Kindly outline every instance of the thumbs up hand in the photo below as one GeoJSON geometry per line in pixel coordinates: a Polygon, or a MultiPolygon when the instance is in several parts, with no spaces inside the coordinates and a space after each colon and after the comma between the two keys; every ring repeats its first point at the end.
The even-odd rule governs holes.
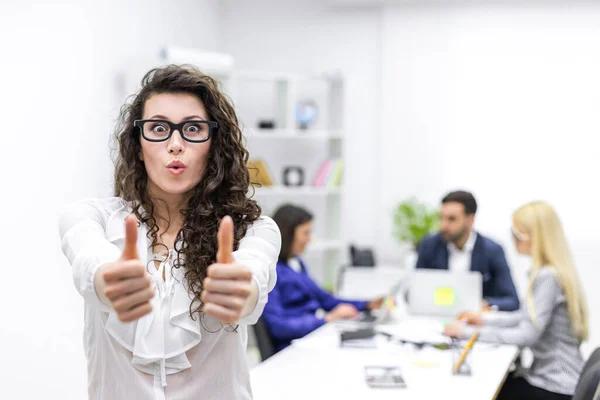
{"type": "Polygon", "coordinates": [[[224,323],[232,323],[240,319],[244,314],[245,310],[253,298],[256,304],[257,285],[253,285],[251,269],[234,262],[233,256],[234,228],[232,219],[227,215],[220,223],[218,235],[218,247],[216,259],[216,263],[208,266],[207,275],[203,282],[203,291],[200,298],[204,304],[203,309],[205,313],[214,317],[224,323]]]}
{"type": "Polygon", "coordinates": [[[101,272],[104,283],[104,293],[117,313],[120,321],[125,322],[132,322],[153,311],[149,301],[155,296],[150,276],[147,272],[145,266],[139,258],[136,247],[138,230],[136,217],[129,215],[125,221],[125,244],[122,255],[118,260],[104,265],[101,272]]]}

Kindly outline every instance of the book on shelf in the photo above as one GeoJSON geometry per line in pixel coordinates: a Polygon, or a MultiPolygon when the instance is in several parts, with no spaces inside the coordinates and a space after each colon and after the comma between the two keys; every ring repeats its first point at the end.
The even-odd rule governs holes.
{"type": "Polygon", "coordinates": [[[318,187],[336,188],[341,186],[343,175],[343,161],[340,157],[336,159],[330,159],[323,161],[317,172],[313,181],[313,186],[318,187]]]}
{"type": "Polygon", "coordinates": [[[262,186],[274,186],[275,182],[265,161],[261,159],[251,159],[247,161],[247,165],[250,177],[250,182],[262,186]]]}

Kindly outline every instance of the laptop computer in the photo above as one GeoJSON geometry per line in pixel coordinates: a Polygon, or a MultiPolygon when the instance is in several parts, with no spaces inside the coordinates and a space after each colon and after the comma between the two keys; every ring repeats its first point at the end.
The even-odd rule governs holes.
{"type": "Polygon", "coordinates": [[[455,272],[444,270],[417,269],[412,274],[409,285],[408,302],[408,310],[411,315],[421,315],[443,317],[455,317],[460,313],[465,311],[480,310],[482,302],[482,278],[480,273],[475,271],[455,272]]]}
{"type": "Polygon", "coordinates": [[[389,290],[380,309],[371,311],[364,311],[354,318],[352,320],[360,322],[379,323],[385,322],[389,319],[398,303],[398,297],[403,293],[407,283],[407,278],[404,276],[394,284],[389,290]]]}

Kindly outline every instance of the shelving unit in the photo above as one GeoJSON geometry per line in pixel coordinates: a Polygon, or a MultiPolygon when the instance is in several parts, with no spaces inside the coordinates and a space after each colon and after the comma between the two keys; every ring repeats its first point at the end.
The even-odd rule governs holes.
{"type": "Polygon", "coordinates": [[[344,86],[342,77],[338,73],[310,74],[278,73],[261,71],[240,71],[234,69],[228,80],[227,86],[242,125],[251,159],[262,159],[276,182],[275,186],[257,187],[248,194],[256,199],[266,215],[272,215],[279,206],[289,203],[304,207],[313,214],[313,241],[308,247],[304,257],[311,274],[321,285],[333,289],[338,267],[346,263],[347,248],[342,223],[344,192],[343,178],[339,187],[315,187],[313,182],[324,160],[342,159],[344,154],[343,107],[344,86]],[[319,109],[314,125],[302,130],[296,123],[296,106],[299,100],[313,100],[319,109]],[[286,166],[300,167],[304,172],[304,185],[297,187],[283,186],[283,171],[286,166]],[[259,120],[268,120],[275,124],[273,129],[258,129],[259,120]]]}
{"type": "MultiPolygon", "coordinates": [[[[235,65],[232,55],[185,48],[163,48],[158,54],[158,62],[165,64],[192,64],[219,81],[222,88],[232,100],[240,121],[251,159],[262,158],[277,185],[268,187],[257,187],[249,192],[262,208],[264,215],[272,215],[279,206],[290,203],[307,208],[313,215],[313,241],[307,249],[304,258],[312,276],[323,286],[333,289],[338,267],[347,263],[347,241],[344,235],[343,219],[344,192],[343,177],[340,185],[313,186],[314,179],[325,160],[344,160],[344,78],[337,72],[306,74],[240,70],[235,65]],[[296,123],[296,104],[305,98],[314,101],[318,108],[318,115],[314,124],[302,130],[296,123]],[[304,184],[299,187],[283,186],[283,171],[288,165],[302,168],[304,175],[304,184]],[[273,120],[274,129],[259,129],[258,120],[273,120]]],[[[123,93],[134,93],[139,85],[139,79],[149,67],[141,62],[137,69],[133,69],[124,80],[123,93]]]]}

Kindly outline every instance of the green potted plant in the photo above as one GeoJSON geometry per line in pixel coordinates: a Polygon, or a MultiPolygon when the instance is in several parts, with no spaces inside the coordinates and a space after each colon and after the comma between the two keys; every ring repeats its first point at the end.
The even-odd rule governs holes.
{"type": "Polygon", "coordinates": [[[393,218],[394,226],[393,236],[401,243],[410,243],[414,251],[418,251],[419,243],[428,235],[439,230],[440,218],[439,210],[431,208],[426,204],[417,200],[414,196],[399,203],[396,207],[393,218]]]}

